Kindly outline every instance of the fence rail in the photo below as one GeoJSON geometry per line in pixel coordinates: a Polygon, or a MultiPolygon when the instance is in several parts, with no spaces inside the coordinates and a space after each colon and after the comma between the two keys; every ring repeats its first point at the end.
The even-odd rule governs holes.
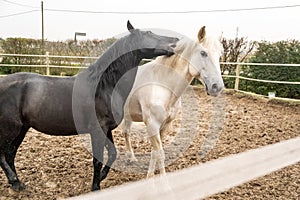
{"type": "Polygon", "coordinates": [[[247,80],[259,82],[272,83],[287,84],[297,85],[300,84],[300,82],[296,82],[282,81],[265,80],[261,79],[257,79],[240,76],[228,75],[223,75],[223,77],[234,78],[242,79],[247,80]]]}
{"type": "Polygon", "coordinates": [[[296,163],[300,161],[300,137],[295,138],[271,145],[241,153],[205,163],[200,165],[172,173],[168,173],[165,177],[157,177],[150,179],[127,184],[105,190],[101,192],[94,192],[72,198],[74,200],[84,199],[88,200],[99,199],[107,200],[112,199],[116,200],[120,199],[130,199],[134,200],[143,199],[147,200],[148,199],[179,199],[198,199],[207,197],[220,192],[225,191],[232,187],[237,186],[244,183],[296,163]]]}
{"type": "Polygon", "coordinates": [[[288,64],[284,63],[286,64],[282,63],[251,63],[235,62],[220,62],[220,64],[235,65],[241,65],[256,66],[280,66],[295,67],[300,67],[300,64],[288,64]]]}
{"type": "MultiPolygon", "coordinates": [[[[287,84],[292,85],[300,85],[300,82],[282,81],[267,80],[251,78],[247,77],[240,76],[241,71],[241,67],[242,65],[251,66],[277,66],[296,67],[300,67],[300,64],[291,64],[271,63],[254,63],[228,62],[222,62],[219,64],[226,65],[234,65],[236,66],[236,70],[235,75],[222,75],[223,77],[230,78],[235,78],[235,81],[234,90],[240,92],[250,94],[252,95],[253,93],[252,93],[245,91],[239,89],[239,83],[240,79],[252,81],[267,83],[287,84]]],[[[272,98],[280,100],[289,100],[296,102],[300,102],[300,100],[299,99],[295,99],[276,97],[272,97],[272,98]]],[[[264,95],[258,94],[254,94],[255,95],[261,96],[264,97],[269,97],[264,95]]]]}
{"type": "Polygon", "coordinates": [[[0,54],[0,57],[6,56],[13,57],[33,57],[48,58],[46,57],[51,58],[66,58],[83,59],[97,59],[98,57],[82,56],[66,56],[52,55],[48,54],[42,55],[24,54],[0,54]]]}
{"type": "MultiPolygon", "coordinates": [[[[26,64],[0,64],[0,67],[7,67],[5,66],[12,67],[34,67],[39,68],[37,67],[45,68],[49,67],[50,68],[72,68],[76,69],[75,68],[79,69],[88,68],[85,66],[70,66],[72,65],[67,66],[53,65],[32,65],[28,64],[30,65],[26,64]]],[[[46,74],[49,75],[51,74],[46,74]]]]}
{"type": "MultiPolygon", "coordinates": [[[[85,66],[76,66],[72,65],[66,66],[54,65],[50,65],[50,59],[53,58],[73,59],[75,59],[95,60],[99,57],[84,56],[66,56],[54,55],[50,55],[47,51],[45,55],[21,54],[0,54],[0,58],[3,57],[34,57],[41,58],[45,59],[45,64],[38,65],[18,64],[0,64],[0,67],[6,66],[11,67],[33,67],[46,68],[46,75],[50,76],[50,69],[53,68],[58,68],[73,69],[77,69],[88,68],[85,66]]],[[[1,75],[0,77],[2,77],[5,75],[1,75]]]]}
{"type": "MultiPolygon", "coordinates": [[[[46,68],[46,75],[50,76],[51,75],[50,70],[52,68],[73,69],[78,69],[87,68],[87,66],[80,66],[72,65],[66,66],[54,65],[50,65],[50,58],[76,59],[84,59],[91,60],[91,61],[96,59],[99,57],[79,56],[66,56],[50,55],[47,51],[45,55],[41,55],[19,54],[0,54],[0,62],[2,57],[6,56],[11,57],[39,57],[45,59],[45,64],[40,65],[12,64],[0,64],[0,67],[6,66],[11,67],[35,67],[46,68]]],[[[244,92],[246,91],[239,90],[239,83],[240,79],[259,82],[268,83],[288,84],[293,85],[300,85],[300,82],[283,81],[267,80],[266,80],[251,78],[240,76],[241,68],[242,65],[253,66],[277,66],[296,67],[300,67],[300,64],[289,64],[283,63],[285,64],[277,63],[252,63],[232,62],[222,62],[219,64],[224,65],[235,65],[236,67],[236,71],[235,75],[223,75],[223,77],[230,78],[235,78],[235,83],[234,90],[244,92]]],[[[6,76],[4,75],[0,75],[0,77],[6,76]]],[[[151,59],[144,59],[148,61],[151,59]]]]}
{"type": "Polygon", "coordinates": [[[222,62],[219,64],[228,65],[236,65],[236,74],[234,75],[223,75],[223,77],[231,78],[235,78],[235,85],[234,89],[237,91],[239,91],[239,79],[241,79],[259,82],[269,83],[288,84],[296,85],[300,85],[300,82],[281,81],[267,80],[250,78],[241,76],[240,75],[241,68],[239,68],[243,65],[252,66],[277,66],[296,67],[300,67],[300,64],[289,64],[271,63],[253,63],[229,62],[222,62]]]}

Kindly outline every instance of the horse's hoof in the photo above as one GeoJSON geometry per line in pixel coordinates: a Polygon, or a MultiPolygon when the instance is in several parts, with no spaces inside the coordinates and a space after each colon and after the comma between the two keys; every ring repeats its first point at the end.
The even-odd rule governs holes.
{"type": "Polygon", "coordinates": [[[91,191],[96,191],[100,190],[100,186],[92,186],[91,191]]]}
{"type": "Polygon", "coordinates": [[[22,182],[14,182],[11,187],[14,191],[18,192],[23,190],[26,189],[25,183],[24,185],[22,182]]]}

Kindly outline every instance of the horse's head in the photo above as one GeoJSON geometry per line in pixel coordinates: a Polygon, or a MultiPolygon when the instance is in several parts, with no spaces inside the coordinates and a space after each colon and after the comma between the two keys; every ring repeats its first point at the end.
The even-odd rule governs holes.
{"type": "Polygon", "coordinates": [[[219,59],[223,52],[223,48],[221,43],[218,39],[211,37],[206,37],[205,25],[199,30],[198,37],[198,44],[196,44],[193,50],[193,54],[190,61],[191,61],[190,73],[194,76],[200,79],[201,82],[206,86],[206,90],[209,95],[216,96],[221,92],[224,87],[223,79],[222,79],[219,59]]]}
{"type": "Polygon", "coordinates": [[[150,31],[142,31],[133,27],[129,21],[127,23],[127,27],[130,32],[130,36],[134,39],[133,41],[138,43],[139,49],[142,54],[143,58],[150,58],[148,59],[158,56],[165,55],[170,56],[174,54],[174,49],[176,46],[176,44],[179,39],[178,38],[163,36],[155,34],[150,31]]]}

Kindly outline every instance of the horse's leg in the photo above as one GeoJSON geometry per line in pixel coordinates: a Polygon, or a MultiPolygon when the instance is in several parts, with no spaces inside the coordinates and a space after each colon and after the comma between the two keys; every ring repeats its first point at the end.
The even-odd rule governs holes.
{"type": "Polygon", "coordinates": [[[169,115],[163,127],[162,128],[161,133],[161,137],[163,138],[165,137],[167,132],[170,132],[174,130],[175,128],[174,124],[172,123],[176,120],[174,119],[180,119],[181,117],[181,111],[182,109],[181,96],[175,103],[173,107],[169,108],[169,115]]]}
{"type": "MultiPolygon", "coordinates": [[[[20,131],[19,135],[17,137],[12,143],[9,149],[9,151],[6,157],[7,162],[10,167],[14,172],[16,175],[17,177],[17,174],[14,163],[16,154],[18,149],[22,142],[29,128],[25,126],[23,126],[20,131]]],[[[13,183],[12,184],[12,188],[15,190],[21,190],[25,189],[25,185],[18,179],[18,181],[13,183]]]]}
{"type": "Polygon", "coordinates": [[[15,158],[17,151],[23,140],[26,134],[29,129],[29,128],[25,126],[24,125],[21,129],[20,133],[16,139],[15,139],[11,145],[9,155],[10,156],[6,158],[7,161],[12,170],[16,173],[16,171],[14,163],[15,158]]]}
{"type": "Polygon", "coordinates": [[[100,179],[101,174],[101,170],[103,165],[103,154],[106,137],[102,131],[94,131],[92,132],[91,133],[92,150],[93,154],[93,163],[94,171],[92,187],[92,191],[99,190],[100,190],[100,185],[101,177],[100,179]]]}
{"type": "Polygon", "coordinates": [[[116,159],[117,153],[115,145],[113,140],[112,131],[110,130],[109,132],[108,130],[106,142],[105,146],[108,152],[108,159],[106,164],[101,172],[100,181],[101,181],[106,178],[109,171],[113,163],[116,159]]]}
{"type": "Polygon", "coordinates": [[[130,155],[130,161],[132,162],[136,162],[137,160],[134,153],[131,143],[130,134],[131,129],[132,121],[126,120],[124,120],[122,126],[122,131],[124,135],[125,139],[125,143],[126,149],[128,153],[126,154],[130,155]]]}
{"type": "Polygon", "coordinates": [[[155,134],[157,135],[152,136],[149,138],[152,146],[151,157],[148,171],[147,176],[147,178],[153,177],[156,169],[160,169],[159,170],[161,175],[165,174],[165,167],[164,163],[165,157],[164,151],[162,147],[162,143],[160,138],[160,134],[155,134]],[[156,167],[157,165],[157,168],[156,167]]]}
{"type": "Polygon", "coordinates": [[[160,130],[162,125],[166,119],[167,117],[164,107],[160,105],[152,105],[150,109],[150,116],[146,117],[143,118],[147,120],[148,121],[145,121],[147,128],[148,135],[152,146],[151,157],[148,171],[147,176],[148,178],[154,176],[156,165],[160,171],[161,174],[165,174],[165,165],[164,167],[165,156],[160,135],[160,130]]]}
{"type": "Polygon", "coordinates": [[[167,137],[167,133],[171,131],[172,129],[172,120],[170,117],[168,118],[167,119],[163,125],[160,131],[160,136],[162,140],[166,138],[167,137]]]}
{"type": "Polygon", "coordinates": [[[111,130],[107,133],[107,137],[102,133],[104,132],[95,133],[97,132],[91,133],[92,143],[93,157],[94,171],[94,175],[92,187],[92,191],[99,190],[100,190],[100,182],[104,179],[105,179],[111,167],[111,166],[116,159],[117,152],[115,146],[113,142],[112,134],[111,130]],[[108,152],[108,160],[104,168],[102,170],[103,162],[103,156],[104,146],[107,148],[108,152]]]}
{"type": "Polygon", "coordinates": [[[20,191],[24,189],[25,189],[25,185],[18,179],[14,163],[15,158],[18,148],[22,142],[28,129],[23,126],[20,131],[18,135],[10,145],[4,150],[0,152],[0,164],[8,179],[10,184],[12,185],[12,189],[16,191],[20,191]]]}
{"type": "Polygon", "coordinates": [[[12,189],[16,191],[19,191],[25,189],[25,188],[24,184],[20,182],[16,174],[11,168],[7,162],[6,159],[6,154],[4,152],[0,151],[0,165],[6,175],[8,179],[9,183],[10,184],[12,185],[12,189]]]}

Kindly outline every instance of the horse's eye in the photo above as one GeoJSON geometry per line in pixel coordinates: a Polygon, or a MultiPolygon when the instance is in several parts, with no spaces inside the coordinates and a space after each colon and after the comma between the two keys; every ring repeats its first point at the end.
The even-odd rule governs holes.
{"type": "Polygon", "coordinates": [[[202,57],[207,57],[208,56],[207,52],[203,51],[200,52],[200,53],[202,57]]]}

